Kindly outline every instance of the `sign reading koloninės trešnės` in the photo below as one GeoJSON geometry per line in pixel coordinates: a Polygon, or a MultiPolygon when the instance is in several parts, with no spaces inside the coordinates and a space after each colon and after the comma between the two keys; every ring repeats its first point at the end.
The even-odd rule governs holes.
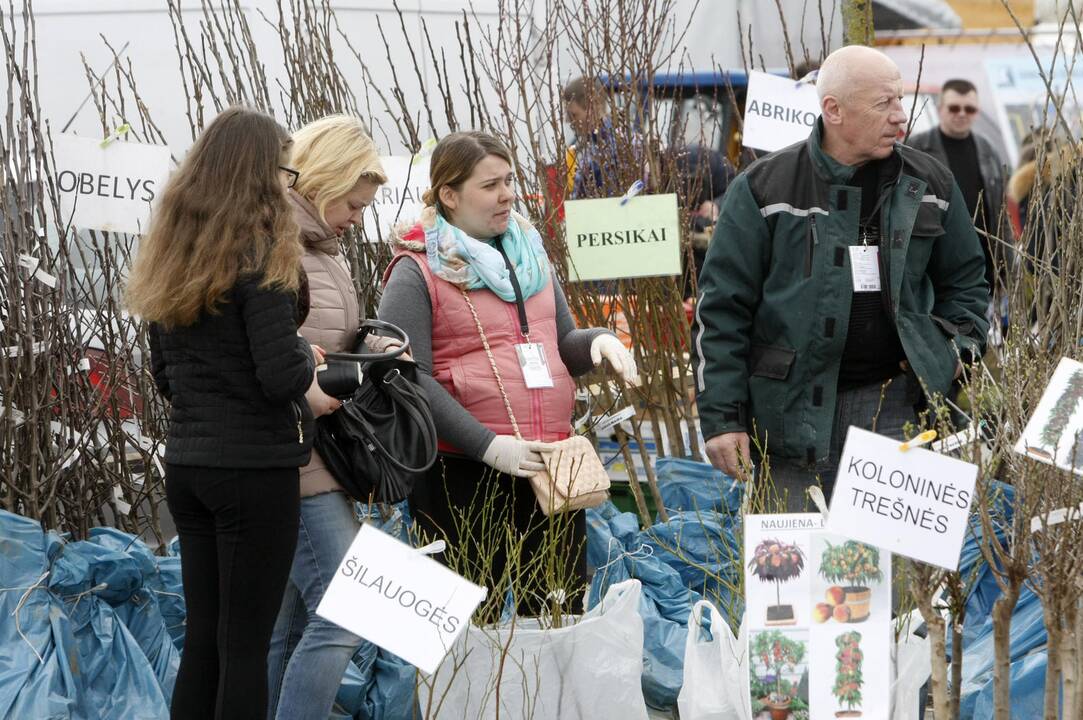
{"type": "Polygon", "coordinates": [[[889,550],[894,553],[951,570],[957,569],[973,497],[977,472],[975,465],[920,448],[900,450],[900,442],[851,426],[844,446],[832,495],[827,529],[832,532],[889,550]]]}

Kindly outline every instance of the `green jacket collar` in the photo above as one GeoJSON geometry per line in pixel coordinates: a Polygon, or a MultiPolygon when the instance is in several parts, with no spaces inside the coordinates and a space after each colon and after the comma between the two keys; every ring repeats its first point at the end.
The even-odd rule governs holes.
{"type": "MultiPolygon", "coordinates": [[[[845,185],[849,183],[858,166],[844,165],[827,154],[822,147],[822,117],[817,119],[806,141],[807,148],[815,170],[820,179],[831,185],[845,185]]],[[[892,152],[897,159],[901,159],[901,153],[897,142],[892,152]]]]}

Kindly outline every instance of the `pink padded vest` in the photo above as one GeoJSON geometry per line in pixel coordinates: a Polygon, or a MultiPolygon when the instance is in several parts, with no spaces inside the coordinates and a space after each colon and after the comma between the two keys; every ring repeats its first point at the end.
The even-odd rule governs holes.
{"type": "MultiPolygon", "coordinates": [[[[470,291],[470,296],[486,335],[523,438],[530,440],[552,441],[567,438],[571,433],[571,417],[574,407],[575,383],[559,356],[554,291],[551,283],[525,301],[531,342],[542,343],[553,381],[553,388],[527,389],[514,346],[525,341],[520,330],[516,304],[504,301],[489,289],[470,291]]],[[[427,284],[433,311],[432,336],[433,376],[474,417],[497,434],[515,435],[474,320],[459,288],[432,273],[424,253],[400,250],[392,260],[384,274],[385,283],[396,263],[405,259],[416,262],[427,284]]],[[[460,452],[441,440],[441,451],[460,452]]],[[[403,239],[410,239],[422,230],[415,226],[403,239]]]]}

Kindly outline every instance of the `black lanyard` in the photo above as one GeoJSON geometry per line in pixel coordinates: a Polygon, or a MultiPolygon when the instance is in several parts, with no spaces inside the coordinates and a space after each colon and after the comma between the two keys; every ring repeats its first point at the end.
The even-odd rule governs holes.
{"type": "Polygon", "coordinates": [[[513,288],[519,318],[521,334],[529,341],[529,326],[522,291],[513,265],[503,248],[501,240],[497,239],[495,244],[502,257],[509,272],[510,280],[513,288]]]}

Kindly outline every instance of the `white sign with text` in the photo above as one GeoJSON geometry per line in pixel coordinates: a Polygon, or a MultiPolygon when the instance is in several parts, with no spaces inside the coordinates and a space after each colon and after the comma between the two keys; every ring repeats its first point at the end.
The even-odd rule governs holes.
{"type": "Polygon", "coordinates": [[[400,223],[417,221],[424,206],[422,195],[430,186],[430,159],[427,155],[419,158],[413,156],[383,156],[380,160],[389,181],[378,188],[373,203],[363,214],[365,237],[369,242],[388,241],[393,226],[400,223]]]}
{"type": "Polygon", "coordinates": [[[170,154],[168,147],[115,140],[103,146],[100,139],[92,139],[69,135],[60,135],[54,139],[53,146],[55,162],[53,181],[58,190],[64,219],[79,228],[121,233],[140,234],[146,231],[151,205],[159,195],[169,172],[170,154]]]}
{"type": "Polygon", "coordinates": [[[957,569],[973,497],[977,472],[975,465],[920,448],[900,450],[900,442],[850,426],[839,465],[827,525],[829,531],[952,571],[957,569]]]}
{"type": "Polygon", "coordinates": [[[820,114],[820,106],[815,86],[753,70],[749,75],[743,120],[743,146],[771,152],[807,138],[820,114]]]}
{"type": "Polygon", "coordinates": [[[744,621],[748,629],[748,696],[752,718],[766,717],[765,711],[805,712],[808,720],[834,720],[840,717],[861,717],[867,720],[887,720],[889,714],[892,607],[891,554],[872,546],[826,532],[821,513],[746,515],[743,519],[746,611],[744,621]]]}
{"type": "Polygon", "coordinates": [[[318,615],[406,660],[427,674],[433,673],[469,621],[473,612],[486,595],[486,589],[469,582],[442,565],[371,525],[364,524],[344,557],[317,610],[318,615]]]}

